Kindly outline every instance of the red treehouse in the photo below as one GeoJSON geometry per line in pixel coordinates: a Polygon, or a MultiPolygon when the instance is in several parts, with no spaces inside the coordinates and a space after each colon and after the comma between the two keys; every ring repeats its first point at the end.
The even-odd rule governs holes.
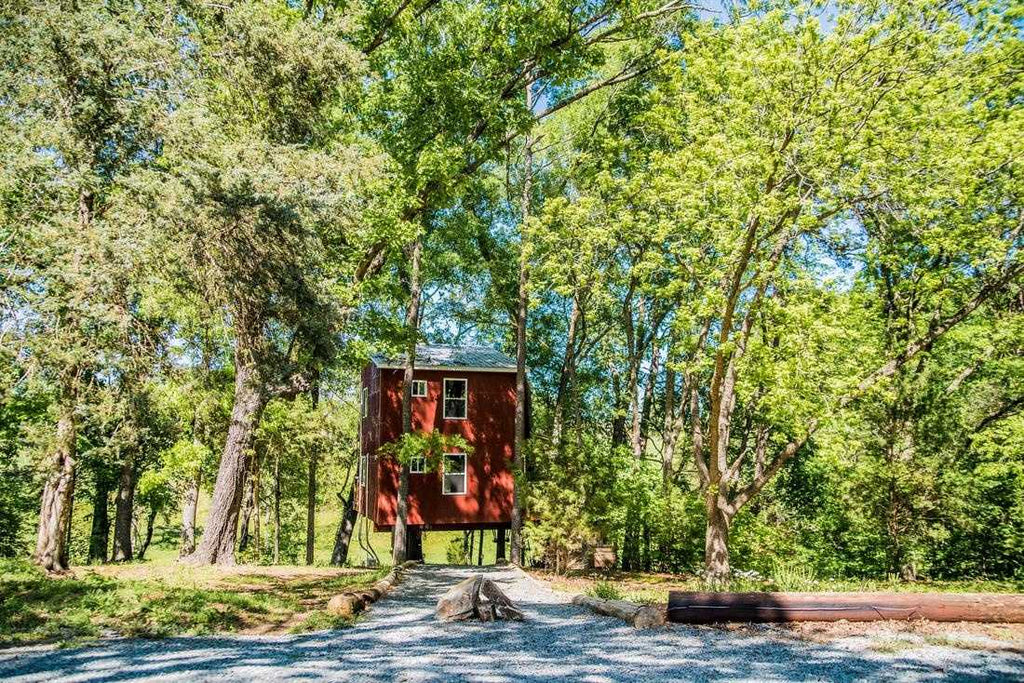
{"type": "MultiPolygon", "coordinates": [[[[505,530],[510,528],[514,478],[510,466],[513,455],[515,407],[515,359],[488,347],[418,345],[412,391],[413,430],[462,436],[473,448],[473,454],[454,452],[445,455],[440,471],[428,472],[422,461],[410,463],[409,506],[409,558],[420,558],[422,530],[464,530],[493,529],[498,531],[498,558],[503,558],[505,530]]],[[[398,439],[402,431],[402,389],[405,358],[374,356],[362,372],[358,512],[373,522],[376,531],[392,531],[396,517],[399,464],[394,460],[377,452],[381,445],[398,439]]]]}

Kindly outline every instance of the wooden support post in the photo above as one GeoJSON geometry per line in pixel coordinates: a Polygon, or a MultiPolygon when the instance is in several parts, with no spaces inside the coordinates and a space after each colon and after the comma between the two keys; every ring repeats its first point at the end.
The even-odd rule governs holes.
{"type": "Polygon", "coordinates": [[[506,560],[506,534],[505,529],[498,529],[496,532],[496,562],[499,563],[506,560]]]}

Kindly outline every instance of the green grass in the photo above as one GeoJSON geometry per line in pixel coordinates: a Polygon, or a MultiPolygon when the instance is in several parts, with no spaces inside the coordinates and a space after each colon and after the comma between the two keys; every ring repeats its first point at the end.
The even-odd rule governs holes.
{"type": "Polygon", "coordinates": [[[894,654],[914,649],[921,648],[921,643],[905,638],[898,638],[888,637],[874,640],[867,646],[873,651],[886,654],[894,654]]]}
{"type": "Polygon", "coordinates": [[[180,634],[203,634],[244,631],[268,633],[344,626],[352,622],[328,618],[322,609],[331,596],[344,590],[368,585],[382,576],[385,570],[361,572],[279,568],[238,567],[228,571],[215,568],[165,567],[134,565],[79,571],[71,575],[50,577],[24,561],[0,561],[0,646],[46,641],[71,645],[109,633],[137,637],[161,637],[180,634]]]}
{"type": "Polygon", "coordinates": [[[588,592],[594,597],[605,600],[620,600],[624,598],[618,587],[613,583],[605,581],[600,581],[591,586],[588,592]]]}
{"type": "Polygon", "coordinates": [[[536,574],[551,582],[557,589],[574,593],[583,593],[602,597],[598,592],[609,594],[616,593],[623,599],[638,603],[666,604],[669,590],[691,591],[773,592],[780,591],[809,592],[890,592],[1017,593],[1024,592],[1024,582],[987,580],[942,581],[858,580],[851,579],[835,580],[821,580],[806,572],[787,570],[774,577],[759,579],[736,579],[725,584],[710,585],[698,576],[635,572],[575,572],[560,576],[542,572],[536,574]]]}

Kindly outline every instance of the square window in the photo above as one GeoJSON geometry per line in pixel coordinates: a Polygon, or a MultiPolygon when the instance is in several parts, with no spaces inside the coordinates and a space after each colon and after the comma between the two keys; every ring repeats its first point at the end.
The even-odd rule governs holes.
{"type": "Polygon", "coordinates": [[[442,493],[446,495],[465,495],[467,488],[466,455],[461,453],[453,453],[444,455],[442,478],[442,493]]]}
{"type": "Polygon", "coordinates": [[[426,463],[425,458],[421,456],[410,458],[409,468],[411,473],[416,474],[423,474],[426,470],[426,463]]]}
{"type": "Polygon", "coordinates": [[[444,419],[465,419],[467,415],[468,389],[466,379],[446,379],[444,381],[444,394],[443,398],[444,412],[444,419]]]}
{"type": "Polygon", "coordinates": [[[427,397],[427,382],[424,380],[412,380],[412,397],[427,397]]]}

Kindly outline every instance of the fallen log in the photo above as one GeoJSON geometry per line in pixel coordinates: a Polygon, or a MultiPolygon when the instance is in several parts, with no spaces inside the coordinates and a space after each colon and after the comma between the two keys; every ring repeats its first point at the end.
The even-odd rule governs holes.
{"type": "Polygon", "coordinates": [[[963,621],[1005,623],[1024,623],[1024,595],[1016,594],[892,593],[719,593],[670,591],[667,616],[671,622],[695,624],[725,622],[861,621],[926,619],[934,621],[963,621]]]}
{"type": "Polygon", "coordinates": [[[351,617],[362,611],[385,595],[389,591],[399,582],[404,571],[416,565],[418,561],[408,561],[395,567],[383,578],[374,583],[370,588],[350,591],[333,596],[329,601],[326,609],[330,613],[337,616],[351,617]]]}
{"type": "Polygon", "coordinates": [[[509,620],[521,620],[524,615],[494,582],[479,575],[474,575],[460,582],[447,591],[438,601],[435,614],[436,618],[445,621],[461,621],[471,619],[478,619],[482,621],[509,620]]]}
{"type": "Polygon", "coordinates": [[[645,629],[659,627],[665,625],[666,621],[665,610],[651,605],[642,605],[622,600],[605,600],[584,595],[575,595],[572,601],[575,605],[586,607],[602,615],[616,617],[637,628],[645,629]]]}

